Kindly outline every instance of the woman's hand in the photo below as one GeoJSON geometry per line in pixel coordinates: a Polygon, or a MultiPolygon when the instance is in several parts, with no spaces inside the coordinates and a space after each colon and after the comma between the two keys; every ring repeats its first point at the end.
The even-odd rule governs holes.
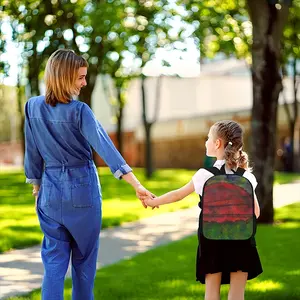
{"type": "Polygon", "coordinates": [[[38,197],[39,196],[35,196],[35,210],[37,211],[38,197]]]}
{"type": "Polygon", "coordinates": [[[35,198],[35,210],[37,210],[37,206],[38,196],[40,186],[36,185],[34,185],[33,188],[32,194],[35,198]]]}
{"type": "MultiPolygon", "coordinates": [[[[154,199],[156,196],[141,185],[139,185],[136,189],[136,194],[138,198],[139,198],[142,203],[142,205],[146,208],[147,208],[147,204],[145,202],[146,199],[154,199]]],[[[153,208],[155,208],[154,206],[153,208]]],[[[158,209],[158,206],[157,207],[158,209]]]]}
{"type": "Polygon", "coordinates": [[[142,203],[142,205],[145,207],[143,208],[147,208],[147,206],[144,201],[146,197],[154,198],[157,197],[145,188],[141,184],[133,173],[134,172],[130,172],[126,174],[121,177],[134,188],[136,192],[137,197],[139,198],[142,203]]]}

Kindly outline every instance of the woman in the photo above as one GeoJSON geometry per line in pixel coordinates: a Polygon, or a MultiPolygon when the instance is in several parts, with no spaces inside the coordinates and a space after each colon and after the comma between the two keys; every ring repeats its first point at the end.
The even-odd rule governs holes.
{"type": "Polygon", "coordinates": [[[89,107],[85,103],[71,99],[75,95],[79,95],[81,88],[86,86],[87,63],[85,59],[77,55],[71,50],[60,49],[54,52],[48,60],[45,73],[46,95],[31,98],[25,105],[25,168],[26,182],[33,185],[33,194],[36,198],[36,208],[41,228],[44,234],[41,253],[45,271],[42,287],[42,299],[49,300],[58,300],[63,299],[64,280],[71,254],[72,262],[73,300],[86,300],[93,299],[93,289],[99,243],[99,236],[101,225],[101,189],[97,171],[92,159],[92,148],[102,157],[117,179],[123,179],[133,187],[145,208],[143,200],[146,196],[153,196],[139,182],[128,165],[119,153],[89,107]]]}

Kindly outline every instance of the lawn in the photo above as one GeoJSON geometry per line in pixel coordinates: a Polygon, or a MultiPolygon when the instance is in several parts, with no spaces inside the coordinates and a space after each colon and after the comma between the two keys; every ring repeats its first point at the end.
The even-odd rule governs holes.
{"type": "MultiPolygon", "coordinates": [[[[95,299],[116,300],[179,300],[204,299],[204,285],[195,282],[195,257],[197,242],[196,237],[190,237],[183,240],[166,245],[136,256],[132,259],[123,261],[114,265],[105,267],[98,271],[95,284],[95,299]]],[[[246,290],[246,299],[257,300],[300,300],[300,292],[299,280],[300,274],[300,262],[299,258],[300,248],[300,204],[298,203],[276,210],[276,225],[260,225],[256,237],[259,251],[264,271],[259,277],[248,282],[246,290]]],[[[27,296],[8,298],[12,300],[36,300],[41,298],[40,291],[36,291],[27,296]]],[[[71,279],[66,280],[65,300],[71,299],[71,279]]],[[[227,299],[226,294],[228,290],[228,284],[221,289],[222,300],[227,299]]]]}
{"type": "MultiPolygon", "coordinates": [[[[25,183],[25,178],[22,171],[2,171],[0,174],[0,253],[13,248],[21,248],[40,243],[42,237],[34,207],[34,200],[31,194],[31,185],[25,183]]],[[[102,187],[103,201],[103,217],[102,228],[119,225],[122,223],[132,221],[170,211],[190,207],[196,204],[199,197],[195,194],[190,196],[184,201],[167,206],[163,206],[158,209],[144,209],[138,199],[136,198],[134,189],[124,181],[116,180],[110,172],[108,168],[99,168],[98,170],[102,187]]],[[[151,180],[146,181],[144,176],[143,169],[135,169],[134,172],[139,179],[149,190],[158,195],[166,192],[172,189],[178,188],[187,183],[195,172],[190,170],[175,170],[167,169],[157,171],[151,180]]]]}
{"type": "MultiPolygon", "coordinates": [[[[15,248],[22,248],[40,243],[42,236],[38,223],[34,208],[34,200],[31,194],[31,185],[25,184],[25,178],[22,170],[18,171],[8,171],[0,171],[0,253],[15,248]]],[[[108,168],[98,168],[102,187],[103,199],[103,228],[120,225],[122,223],[132,221],[162,213],[192,206],[198,202],[198,196],[194,194],[183,201],[169,205],[165,205],[153,211],[149,208],[145,210],[135,196],[134,190],[125,182],[116,180],[112,175],[108,168]]],[[[195,171],[191,170],[175,169],[163,169],[156,172],[151,180],[145,180],[143,169],[134,169],[136,175],[140,180],[149,190],[158,195],[179,187],[187,183],[192,177],[195,171]]],[[[300,178],[300,174],[293,174],[275,173],[275,184],[286,183],[300,178]]]]}

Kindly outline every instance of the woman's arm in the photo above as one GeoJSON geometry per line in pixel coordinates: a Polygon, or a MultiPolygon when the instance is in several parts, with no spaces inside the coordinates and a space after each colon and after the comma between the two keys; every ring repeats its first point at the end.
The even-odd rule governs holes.
{"type": "Polygon", "coordinates": [[[123,179],[128,183],[136,190],[141,186],[142,186],[138,179],[136,177],[133,173],[134,172],[130,172],[124,175],[122,175],[122,179],[123,179]]]}
{"type": "Polygon", "coordinates": [[[147,206],[144,200],[144,199],[150,197],[148,198],[153,199],[154,195],[146,189],[143,186],[136,177],[133,173],[134,172],[130,172],[122,176],[122,180],[123,179],[128,183],[135,189],[137,197],[140,199],[144,207],[146,208],[147,206]]]}
{"type": "Polygon", "coordinates": [[[24,166],[26,178],[27,183],[39,186],[40,185],[43,171],[43,166],[44,162],[40,154],[36,145],[30,124],[29,111],[29,100],[25,105],[25,122],[24,126],[25,140],[25,151],[24,166]]]}
{"type": "Polygon", "coordinates": [[[176,190],[167,193],[152,200],[148,197],[145,201],[146,205],[151,206],[157,206],[175,202],[181,200],[195,191],[193,181],[190,181],[189,183],[182,187],[176,190]]]}
{"type": "Polygon", "coordinates": [[[109,136],[102,126],[97,120],[93,112],[87,105],[83,103],[81,109],[79,116],[79,129],[81,133],[87,141],[105,162],[108,166],[113,174],[117,179],[121,179],[125,174],[132,172],[132,170],[121,155],[114,145],[109,136]]]}
{"type": "Polygon", "coordinates": [[[123,179],[131,185],[133,186],[139,199],[140,199],[144,207],[147,207],[144,201],[144,197],[153,197],[153,195],[143,187],[132,172],[132,170],[121,155],[114,145],[107,133],[101,125],[96,119],[91,109],[85,104],[83,104],[81,110],[79,121],[79,129],[81,133],[92,147],[96,151],[109,167],[111,171],[117,179],[123,179]]]}
{"type": "Polygon", "coordinates": [[[257,197],[254,191],[254,209],[256,218],[258,219],[260,215],[260,209],[257,197]]]}

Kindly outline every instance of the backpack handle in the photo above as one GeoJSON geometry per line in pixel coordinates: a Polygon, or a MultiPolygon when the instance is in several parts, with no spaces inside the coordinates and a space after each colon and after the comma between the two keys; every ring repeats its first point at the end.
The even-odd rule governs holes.
{"type": "Polygon", "coordinates": [[[236,171],[235,170],[235,174],[236,174],[240,176],[244,176],[242,175],[244,174],[246,170],[242,168],[238,167],[236,171]]]}
{"type": "MultiPolygon", "coordinates": [[[[218,167],[214,167],[204,168],[208,171],[215,175],[222,175],[226,174],[225,168],[225,164],[224,163],[220,169],[216,168],[218,167]]],[[[245,171],[245,169],[238,167],[236,171],[235,171],[231,169],[234,174],[241,176],[243,176],[243,175],[245,171]]]]}

